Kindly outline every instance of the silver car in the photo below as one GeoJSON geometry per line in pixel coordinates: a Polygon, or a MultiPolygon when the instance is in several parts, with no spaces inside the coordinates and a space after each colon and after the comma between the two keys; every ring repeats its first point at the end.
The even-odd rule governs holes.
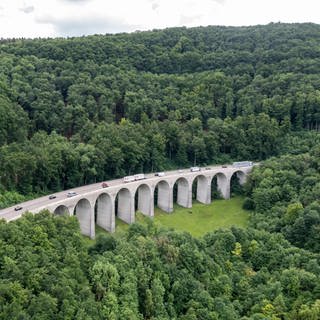
{"type": "Polygon", "coordinates": [[[67,193],[67,197],[72,197],[77,195],[77,193],[73,191],[67,193]]]}

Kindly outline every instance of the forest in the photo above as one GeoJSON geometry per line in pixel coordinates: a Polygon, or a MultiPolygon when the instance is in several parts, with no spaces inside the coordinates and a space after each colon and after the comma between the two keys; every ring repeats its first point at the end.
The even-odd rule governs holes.
{"type": "Polygon", "coordinates": [[[259,161],[241,192],[245,195],[244,207],[252,211],[248,229],[235,228],[210,232],[196,239],[189,234],[159,227],[151,219],[146,225],[134,224],[121,236],[101,235],[92,243],[81,235],[76,217],[54,217],[47,212],[36,215],[28,214],[11,224],[0,220],[0,319],[150,319],[204,320],[225,319],[316,320],[320,318],[320,133],[320,25],[272,23],[264,26],[175,28],[123,34],[51,39],[0,39],[0,208],[44,194],[134,173],[164,170],[187,166],[226,163],[238,160],[259,161]]]}
{"type": "MultiPolygon", "coordinates": [[[[15,192],[26,197],[32,194],[41,194],[138,172],[147,172],[196,164],[220,163],[245,159],[259,161],[281,153],[283,137],[290,133],[305,130],[318,131],[320,124],[320,91],[319,26],[314,24],[271,24],[244,28],[224,27],[175,28],[128,34],[100,35],[77,38],[1,40],[0,45],[0,184],[2,191],[15,192]]],[[[8,194],[7,199],[20,196],[15,194],[8,194]]]]}

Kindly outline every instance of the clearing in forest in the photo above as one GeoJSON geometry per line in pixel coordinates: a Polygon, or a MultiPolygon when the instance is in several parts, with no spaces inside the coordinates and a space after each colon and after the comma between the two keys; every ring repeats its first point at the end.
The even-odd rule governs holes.
{"type": "MultiPolygon", "coordinates": [[[[215,200],[209,205],[202,204],[198,202],[194,202],[192,208],[186,208],[176,205],[174,207],[174,211],[170,214],[163,211],[156,207],[155,210],[155,215],[154,219],[157,224],[182,231],[188,231],[194,236],[199,237],[210,231],[220,228],[228,228],[234,225],[235,226],[244,228],[247,227],[249,218],[249,212],[241,208],[245,198],[237,196],[232,198],[229,200],[215,200]]],[[[117,218],[116,225],[116,233],[125,229],[129,226],[117,218]]],[[[144,219],[143,215],[138,213],[136,216],[136,222],[144,223],[144,219]]]]}

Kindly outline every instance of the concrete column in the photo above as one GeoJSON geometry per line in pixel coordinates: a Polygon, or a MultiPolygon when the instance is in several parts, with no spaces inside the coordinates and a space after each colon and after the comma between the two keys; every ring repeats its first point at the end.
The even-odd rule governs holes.
{"type": "Polygon", "coordinates": [[[96,222],[99,226],[108,231],[113,232],[115,228],[114,215],[115,215],[114,210],[114,202],[108,194],[102,194],[98,197],[97,202],[97,218],[96,222]]]}
{"type": "Polygon", "coordinates": [[[113,232],[111,233],[115,232],[116,228],[115,219],[115,201],[112,201],[112,212],[111,217],[110,232],[113,232]]]}
{"type": "Polygon", "coordinates": [[[239,181],[239,184],[242,185],[246,182],[247,178],[247,176],[244,172],[240,171],[239,171],[237,172],[236,173],[237,177],[239,181]]]}
{"type": "Polygon", "coordinates": [[[168,182],[162,181],[158,183],[158,195],[157,204],[160,209],[166,212],[171,213],[173,210],[173,188],[169,186],[168,182]]]}
{"type": "Polygon", "coordinates": [[[118,218],[129,224],[133,222],[134,220],[134,198],[131,194],[128,189],[121,189],[118,193],[118,213],[117,211],[118,218]]]}
{"type": "Polygon", "coordinates": [[[179,204],[181,206],[189,208],[192,207],[192,187],[191,185],[191,190],[187,180],[183,178],[181,178],[177,180],[177,204],[179,204]],[[190,202],[190,194],[191,196],[191,205],[190,202]]]}
{"type": "Polygon", "coordinates": [[[90,210],[90,238],[93,239],[95,238],[95,226],[94,207],[91,207],[90,210]]]}
{"type": "Polygon", "coordinates": [[[130,222],[129,222],[130,224],[135,222],[135,198],[134,194],[131,194],[130,210],[130,222]]]}
{"type": "Polygon", "coordinates": [[[82,234],[89,236],[90,238],[94,238],[95,236],[94,215],[94,209],[91,205],[89,201],[86,199],[81,199],[77,204],[75,208],[75,212],[77,217],[79,221],[80,227],[82,234]]]}
{"type": "Polygon", "coordinates": [[[217,187],[221,194],[224,199],[229,199],[230,197],[230,178],[228,178],[223,174],[219,173],[218,175],[217,173],[217,187]]]}
{"type": "Polygon", "coordinates": [[[152,216],[154,215],[154,211],[153,207],[154,207],[153,203],[153,198],[150,187],[149,187],[146,185],[141,185],[137,191],[138,193],[138,210],[147,216],[152,216]]]}
{"type": "Polygon", "coordinates": [[[203,176],[198,176],[197,179],[197,192],[196,197],[197,201],[198,201],[204,204],[210,204],[211,202],[211,184],[208,178],[207,178],[203,176]]]}
{"type": "Polygon", "coordinates": [[[187,208],[192,208],[192,184],[193,183],[189,182],[188,187],[188,199],[187,208]]]}
{"type": "Polygon", "coordinates": [[[149,216],[153,218],[154,216],[154,194],[155,193],[151,192],[150,201],[150,211],[149,216]]]}

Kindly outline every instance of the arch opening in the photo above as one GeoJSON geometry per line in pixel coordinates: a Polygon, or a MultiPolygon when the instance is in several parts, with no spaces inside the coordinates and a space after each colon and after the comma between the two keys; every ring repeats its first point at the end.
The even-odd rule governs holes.
{"type": "Polygon", "coordinates": [[[74,211],[74,215],[78,218],[82,234],[89,236],[94,239],[94,211],[90,203],[87,199],[82,199],[80,200],[79,200],[75,207],[74,211]]]}
{"type": "Polygon", "coordinates": [[[246,175],[243,171],[239,170],[233,173],[230,180],[230,192],[231,196],[238,195],[242,195],[243,193],[243,185],[245,184],[246,180],[246,175]]]}
{"type": "Polygon", "coordinates": [[[54,215],[68,215],[69,217],[70,213],[68,207],[67,207],[64,205],[60,205],[54,210],[53,214],[54,212],[54,215]]]}
{"type": "Polygon", "coordinates": [[[147,216],[153,216],[154,214],[154,210],[151,190],[149,186],[145,184],[141,184],[137,189],[135,193],[135,209],[147,216]]]}
{"type": "Polygon", "coordinates": [[[182,177],[175,181],[173,188],[173,202],[183,207],[189,208],[192,207],[192,190],[190,189],[188,180],[182,177]]]}
{"type": "Polygon", "coordinates": [[[108,231],[114,232],[114,212],[113,203],[112,199],[110,195],[106,193],[103,193],[99,195],[100,196],[96,199],[95,206],[95,223],[102,228],[108,231]]]}
{"type": "Polygon", "coordinates": [[[121,220],[129,224],[134,222],[134,197],[133,199],[130,192],[127,188],[123,188],[118,191],[118,192],[116,196],[116,204],[115,215],[121,220]]]}
{"type": "Polygon", "coordinates": [[[173,211],[173,193],[167,181],[162,180],[160,181],[159,181],[155,187],[154,192],[154,201],[155,205],[162,210],[169,213],[173,211]]]}

